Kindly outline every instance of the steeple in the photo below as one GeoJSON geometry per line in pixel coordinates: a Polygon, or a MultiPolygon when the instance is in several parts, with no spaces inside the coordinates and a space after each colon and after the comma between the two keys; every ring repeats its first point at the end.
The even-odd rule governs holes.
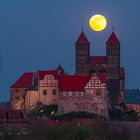
{"type": "Polygon", "coordinates": [[[109,102],[111,106],[115,106],[119,104],[120,102],[120,42],[114,32],[112,32],[109,38],[106,43],[106,48],[107,64],[108,64],[107,67],[107,87],[109,91],[109,102]]]}
{"type": "Polygon", "coordinates": [[[59,70],[60,74],[61,75],[65,75],[66,74],[64,69],[59,63],[59,66],[55,69],[59,70]]]}
{"type": "Polygon", "coordinates": [[[89,44],[89,42],[84,32],[82,31],[76,42],[76,45],[85,45],[89,44]]]}
{"type": "Polygon", "coordinates": [[[115,33],[113,31],[112,33],[106,43],[106,44],[111,45],[119,45],[120,43],[120,42],[117,37],[115,33]]]}
{"type": "Polygon", "coordinates": [[[86,36],[83,31],[82,31],[76,42],[75,46],[76,56],[76,74],[87,74],[88,72],[88,66],[87,66],[89,62],[90,49],[89,46],[90,44],[86,36]]]}

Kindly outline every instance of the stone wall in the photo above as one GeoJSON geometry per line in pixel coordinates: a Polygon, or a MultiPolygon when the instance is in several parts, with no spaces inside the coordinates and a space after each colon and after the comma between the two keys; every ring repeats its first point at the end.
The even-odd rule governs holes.
{"type": "Polygon", "coordinates": [[[27,89],[25,88],[13,88],[12,90],[11,88],[10,99],[10,105],[12,109],[17,110],[21,109],[25,109],[25,96],[27,92],[27,89]]]}
{"type": "MultiPolygon", "coordinates": [[[[75,112],[82,111],[86,111],[92,113],[93,113],[104,116],[107,118],[108,118],[108,108],[107,99],[107,95],[106,91],[103,90],[101,94],[102,95],[96,95],[96,91],[95,91],[91,94],[92,93],[88,93],[88,94],[84,92],[73,92],[71,90],[72,95],[70,97],[69,94],[65,95],[66,92],[61,92],[59,95],[58,109],[58,113],[61,114],[70,112],[75,111],[75,112]],[[79,96],[75,96],[78,94],[76,93],[79,93],[79,96]]],[[[68,91],[67,93],[69,93],[68,91]]]]}

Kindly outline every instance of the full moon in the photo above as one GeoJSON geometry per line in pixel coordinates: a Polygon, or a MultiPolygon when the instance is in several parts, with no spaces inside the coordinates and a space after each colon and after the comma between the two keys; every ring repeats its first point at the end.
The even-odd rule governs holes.
{"type": "Polygon", "coordinates": [[[89,24],[92,30],[99,32],[100,31],[104,30],[106,28],[107,22],[106,18],[104,16],[97,14],[99,15],[96,15],[92,16],[89,22],[89,24]]]}

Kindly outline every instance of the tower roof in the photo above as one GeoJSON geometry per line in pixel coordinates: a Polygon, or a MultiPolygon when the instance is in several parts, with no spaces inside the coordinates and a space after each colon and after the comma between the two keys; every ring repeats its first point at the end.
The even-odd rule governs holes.
{"type": "Polygon", "coordinates": [[[89,44],[89,42],[84,32],[82,31],[76,42],[77,45],[82,45],[89,44]]]}
{"type": "Polygon", "coordinates": [[[120,42],[117,37],[115,33],[113,31],[106,43],[111,45],[115,45],[120,44],[120,42]]]}
{"type": "Polygon", "coordinates": [[[59,70],[61,75],[62,73],[62,75],[65,74],[65,71],[63,67],[59,64],[59,66],[57,68],[58,72],[59,70]]]}

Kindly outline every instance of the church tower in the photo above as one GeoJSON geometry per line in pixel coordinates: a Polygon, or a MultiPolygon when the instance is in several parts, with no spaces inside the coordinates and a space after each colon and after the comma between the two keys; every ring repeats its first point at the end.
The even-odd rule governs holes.
{"type": "Polygon", "coordinates": [[[77,75],[81,75],[88,74],[89,72],[88,66],[89,62],[90,49],[89,46],[90,44],[85,34],[83,33],[85,32],[81,32],[81,33],[77,40],[75,44],[76,45],[75,50],[76,48],[76,73],[77,75]]]}
{"type": "Polygon", "coordinates": [[[107,85],[109,92],[109,101],[111,106],[114,106],[119,104],[120,88],[120,43],[117,37],[113,31],[106,43],[106,48],[107,64],[107,85]]]}

